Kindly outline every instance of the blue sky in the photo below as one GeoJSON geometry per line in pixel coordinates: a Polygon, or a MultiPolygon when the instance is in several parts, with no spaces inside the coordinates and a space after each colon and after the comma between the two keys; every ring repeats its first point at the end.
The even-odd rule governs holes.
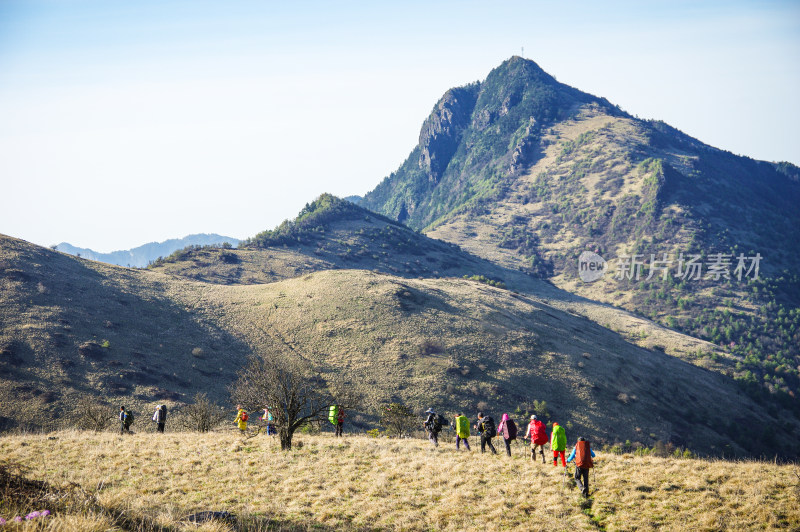
{"type": "Polygon", "coordinates": [[[709,144],[758,159],[800,161],[800,2],[406,2],[390,5],[373,2],[241,2],[165,1],[152,2],[0,0],[0,177],[4,200],[0,215],[0,232],[45,245],[64,241],[105,252],[199,232],[217,232],[242,239],[274,226],[324,191],[339,195],[364,194],[399,165],[416,143],[420,125],[444,90],[482,78],[503,60],[522,51],[562,82],[604,97],[639,117],[661,119],[709,144]]]}

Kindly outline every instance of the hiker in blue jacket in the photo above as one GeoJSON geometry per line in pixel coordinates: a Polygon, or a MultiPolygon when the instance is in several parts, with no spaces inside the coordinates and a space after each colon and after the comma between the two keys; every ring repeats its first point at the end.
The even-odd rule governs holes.
{"type": "Polygon", "coordinates": [[[119,414],[120,426],[120,434],[124,434],[126,432],[131,433],[130,428],[129,415],[126,411],[124,406],[121,406],[119,414]]]}
{"type": "Polygon", "coordinates": [[[569,462],[575,460],[576,468],[574,477],[577,485],[581,490],[583,497],[589,497],[589,469],[593,467],[593,463],[592,458],[596,456],[590,446],[590,442],[579,436],[577,443],[566,461],[569,462]]]}

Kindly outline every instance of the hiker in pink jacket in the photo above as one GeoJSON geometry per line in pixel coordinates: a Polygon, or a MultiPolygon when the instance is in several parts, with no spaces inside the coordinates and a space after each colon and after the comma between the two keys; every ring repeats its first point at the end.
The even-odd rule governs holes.
{"type": "Polygon", "coordinates": [[[504,413],[500,423],[497,428],[498,435],[501,435],[505,444],[507,455],[511,457],[511,442],[516,439],[518,430],[515,422],[511,419],[507,413],[504,413]]]}

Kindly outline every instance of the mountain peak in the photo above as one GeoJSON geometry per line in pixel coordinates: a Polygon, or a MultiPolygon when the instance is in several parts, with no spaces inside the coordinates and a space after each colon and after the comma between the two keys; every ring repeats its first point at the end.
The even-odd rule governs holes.
{"type": "Polygon", "coordinates": [[[368,217],[378,218],[387,223],[397,226],[397,222],[381,215],[370,212],[350,201],[339,198],[329,193],[324,193],[315,200],[306,204],[294,220],[286,220],[274,229],[264,231],[241,243],[239,247],[264,247],[277,246],[295,242],[314,232],[324,232],[325,227],[334,222],[340,222],[350,220],[356,220],[368,217]]]}
{"type": "Polygon", "coordinates": [[[520,56],[514,55],[500,64],[491,71],[487,77],[487,79],[493,76],[522,77],[535,78],[543,77],[550,80],[555,83],[559,83],[551,75],[546,72],[533,60],[524,58],[520,56]]]}
{"type": "Polygon", "coordinates": [[[560,83],[531,60],[514,55],[492,70],[486,80],[447,90],[421,126],[418,144],[402,167],[366,196],[361,205],[417,228],[425,227],[442,215],[481,196],[496,186],[505,175],[514,174],[534,160],[542,128],[574,115],[581,106],[592,103],[613,109],[608,102],[560,83]]]}

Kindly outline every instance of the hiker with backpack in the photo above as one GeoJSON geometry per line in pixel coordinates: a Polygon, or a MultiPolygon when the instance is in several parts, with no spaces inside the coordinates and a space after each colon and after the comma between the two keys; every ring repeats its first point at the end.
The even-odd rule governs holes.
{"type": "Polygon", "coordinates": [[[242,407],[242,405],[237,405],[237,415],[233,423],[237,423],[239,430],[243,433],[245,433],[247,429],[247,424],[249,417],[246,411],[242,407]]]}
{"type": "Polygon", "coordinates": [[[127,432],[128,434],[132,434],[130,427],[134,421],[134,416],[132,412],[126,410],[124,406],[120,407],[119,419],[121,423],[120,434],[127,432]]]}
{"type": "Polygon", "coordinates": [[[424,421],[423,426],[427,431],[430,439],[435,447],[438,447],[438,436],[445,424],[447,423],[445,418],[440,414],[438,414],[431,408],[424,412],[428,415],[425,422],[424,421]]]}
{"type": "Polygon", "coordinates": [[[264,412],[261,418],[265,425],[266,425],[267,435],[272,435],[276,434],[274,426],[273,417],[270,412],[268,407],[264,407],[264,412]]]}
{"type": "Polygon", "coordinates": [[[557,423],[554,422],[551,434],[551,448],[553,452],[553,465],[556,466],[560,455],[563,467],[566,469],[565,452],[567,444],[567,439],[565,433],[564,428],[557,423]]]}
{"type": "Polygon", "coordinates": [[[545,464],[546,462],[544,454],[544,446],[549,440],[546,429],[546,425],[542,421],[538,419],[536,415],[531,415],[531,420],[528,426],[526,434],[530,438],[531,444],[531,460],[535,462],[536,460],[535,456],[537,448],[538,448],[541,455],[542,463],[545,464]]]}
{"type": "Polygon", "coordinates": [[[456,449],[459,450],[462,440],[467,451],[471,451],[468,440],[470,434],[469,419],[462,413],[455,417],[454,427],[456,432],[456,449]]]}
{"type": "Polygon", "coordinates": [[[167,410],[166,405],[157,405],[157,406],[152,419],[157,425],[157,432],[164,433],[165,422],[166,420],[167,410]]]}
{"type": "Polygon", "coordinates": [[[487,445],[488,445],[493,454],[498,454],[491,441],[491,440],[497,433],[494,421],[491,416],[485,416],[483,412],[478,412],[478,420],[475,426],[480,435],[481,453],[484,453],[487,445]]]}
{"type": "Polygon", "coordinates": [[[501,421],[497,428],[497,433],[502,436],[505,446],[507,454],[510,458],[511,454],[511,442],[515,440],[517,436],[518,430],[515,423],[506,412],[502,416],[501,421]]]}
{"type": "Polygon", "coordinates": [[[339,437],[343,436],[343,424],[345,416],[344,409],[339,405],[331,405],[328,410],[328,419],[330,423],[334,425],[335,429],[335,436],[339,437]]]}
{"type": "Polygon", "coordinates": [[[589,469],[593,467],[593,463],[592,458],[596,456],[590,446],[590,442],[579,436],[576,444],[566,462],[571,462],[574,458],[576,467],[574,477],[578,487],[580,488],[583,496],[588,498],[589,494],[589,469]]]}
{"type": "Polygon", "coordinates": [[[343,427],[344,419],[346,416],[344,409],[340,406],[336,417],[335,434],[336,437],[343,437],[343,427]]]}

